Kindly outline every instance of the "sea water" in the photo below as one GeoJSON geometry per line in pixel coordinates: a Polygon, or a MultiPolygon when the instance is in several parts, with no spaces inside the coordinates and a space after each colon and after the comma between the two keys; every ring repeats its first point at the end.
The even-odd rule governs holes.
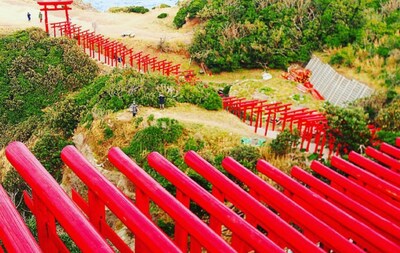
{"type": "Polygon", "coordinates": [[[176,5],[178,0],[125,0],[83,0],[83,2],[88,3],[89,3],[95,8],[100,11],[106,11],[111,7],[135,6],[143,6],[150,9],[151,8],[155,7],[161,4],[166,4],[171,6],[175,6],[176,5]]]}

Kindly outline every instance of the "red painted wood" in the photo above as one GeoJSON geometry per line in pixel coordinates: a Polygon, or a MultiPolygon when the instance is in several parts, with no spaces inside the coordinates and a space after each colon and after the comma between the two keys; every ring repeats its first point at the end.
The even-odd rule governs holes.
{"type": "Polygon", "coordinates": [[[13,142],[6,147],[6,157],[32,189],[42,201],[46,203],[47,207],[64,229],[70,236],[81,250],[85,252],[113,252],[101,236],[95,230],[84,216],[77,208],[57,183],[40,163],[26,147],[23,143],[17,142],[13,142]]]}
{"type": "Polygon", "coordinates": [[[208,192],[199,185],[189,178],[175,166],[159,154],[155,152],[151,152],[148,157],[148,161],[151,167],[155,169],[159,173],[177,187],[177,188],[194,201],[210,214],[210,216],[214,216],[229,229],[235,234],[236,234],[250,246],[250,245],[258,252],[285,252],[256,229],[246,222],[239,216],[230,209],[218,201],[208,192]]]}
{"type": "Polygon", "coordinates": [[[380,151],[389,155],[399,160],[400,158],[400,148],[396,147],[386,143],[382,143],[380,147],[380,151]]]}
{"type": "Polygon", "coordinates": [[[104,202],[107,206],[136,236],[136,241],[141,240],[153,252],[181,252],[170,240],[167,236],[158,229],[152,222],[147,219],[145,215],[141,213],[135,205],[131,202],[112,184],[101,174],[72,146],[68,146],[63,149],[61,156],[62,159],[88,187],[92,191],[104,202]]]}
{"type": "Polygon", "coordinates": [[[311,169],[316,172],[320,175],[330,180],[332,186],[358,202],[372,210],[376,213],[396,224],[398,226],[400,226],[400,208],[393,205],[374,193],[368,190],[352,181],[340,174],[335,172],[331,169],[325,166],[318,162],[312,162],[311,169]]]}
{"type": "Polygon", "coordinates": [[[362,168],[372,173],[378,177],[400,188],[400,174],[390,170],[390,169],[378,163],[368,159],[365,157],[359,154],[354,152],[350,152],[349,157],[349,161],[362,168]]]}
{"type": "Polygon", "coordinates": [[[397,173],[400,173],[400,162],[399,160],[394,158],[389,155],[375,149],[371,147],[367,147],[365,151],[367,155],[371,157],[381,163],[385,165],[397,173]]]}
{"type": "Polygon", "coordinates": [[[388,201],[397,206],[400,207],[400,189],[397,187],[381,179],[366,171],[361,169],[355,165],[341,158],[334,156],[331,160],[331,165],[343,171],[348,174],[359,183],[370,189],[383,197],[388,201]]]}
{"type": "Polygon", "coordinates": [[[348,240],[326,224],[276,189],[268,184],[249,170],[230,157],[228,157],[223,160],[222,165],[225,170],[247,185],[253,193],[252,195],[258,195],[258,199],[279,212],[280,217],[288,222],[297,224],[300,227],[304,234],[311,234],[309,235],[317,240],[313,243],[322,242],[325,250],[333,249],[336,252],[344,252],[348,251],[355,252],[364,252],[359,248],[348,241],[348,240]]]}
{"type": "Polygon", "coordinates": [[[298,252],[315,252],[322,251],[312,242],[288,224],[282,220],[259,202],[225,176],[193,151],[188,151],[185,156],[185,162],[198,173],[201,175],[214,186],[224,193],[225,198],[246,214],[249,214],[255,218],[260,226],[268,232],[268,236],[274,234],[279,238],[277,244],[281,241],[284,243],[283,247],[288,247],[298,252]]]}
{"type": "Polygon", "coordinates": [[[334,204],[341,209],[370,227],[396,244],[400,244],[400,228],[388,220],[382,217],[349,197],[319,180],[298,167],[294,166],[291,171],[291,175],[298,180],[306,184],[312,191],[316,192],[330,202],[334,204]]]}
{"type": "Polygon", "coordinates": [[[278,169],[269,164],[263,160],[259,160],[257,164],[257,169],[262,173],[275,181],[291,193],[293,197],[292,199],[299,203],[305,208],[319,218],[345,236],[353,239],[361,248],[365,248],[370,252],[400,252],[400,247],[378,233],[377,233],[368,226],[356,219],[318,195],[312,192],[308,189],[292,179],[278,169]]]}
{"type": "MultiPolygon", "coordinates": [[[[136,164],[118,148],[112,148],[109,152],[108,156],[111,163],[112,163],[126,176],[127,176],[142,193],[147,196],[174,219],[176,223],[184,229],[188,231],[191,236],[191,240],[195,238],[201,246],[202,245],[211,252],[235,252],[220,236],[216,234],[196,216],[188,210],[185,206],[180,203],[171,195],[163,187],[136,164]]],[[[188,243],[188,237],[184,242],[188,243]]]]}
{"type": "Polygon", "coordinates": [[[29,230],[25,224],[22,218],[17,211],[15,206],[1,185],[0,186],[0,240],[7,251],[11,253],[30,252],[34,253],[37,252],[42,252],[42,251],[29,230]]]}

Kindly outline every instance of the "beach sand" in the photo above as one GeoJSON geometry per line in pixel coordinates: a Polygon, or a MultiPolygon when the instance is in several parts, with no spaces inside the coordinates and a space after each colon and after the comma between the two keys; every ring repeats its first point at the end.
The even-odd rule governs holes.
{"type": "MultiPolygon", "coordinates": [[[[71,22],[80,26],[84,29],[88,29],[93,31],[93,24],[95,21],[97,28],[96,32],[111,38],[118,38],[125,33],[131,33],[135,34],[135,40],[140,40],[155,43],[159,42],[161,37],[169,41],[180,41],[184,43],[189,43],[194,32],[189,28],[185,28],[177,30],[173,26],[172,21],[179,7],[163,8],[156,8],[145,14],[127,13],[106,13],[89,10],[85,10],[74,7],[70,12],[71,22]],[[158,20],[157,16],[164,12],[168,14],[168,18],[158,20]]],[[[44,21],[40,24],[38,16],[39,6],[35,1],[29,0],[0,0],[0,33],[6,33],[13,31],[30,27],[39,27],[45,29],[44,21]],[[27,18],[27,12],[31,12],[31,21],[29,22],[27,18]]],[[[49,12],[49,23],[56,22],[65,21],[65,15],[62,10],[57,12],[49,12]]]]}

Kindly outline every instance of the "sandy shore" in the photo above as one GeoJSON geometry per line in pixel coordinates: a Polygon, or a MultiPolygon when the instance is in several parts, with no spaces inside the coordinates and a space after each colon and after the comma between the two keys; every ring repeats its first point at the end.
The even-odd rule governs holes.
{"type": "MultiPolygon", "coordinates": [[[[95,21],[97,28],[96,32],[112,38],[118,38],[125,33],[133,33],[137,36],[133,39],[146,41],[157,42],[163,37],[168,41],[180,40],[187,43],[190,42],[193,33],[190,28],[177,30],[173,26],[172,21],[179,7],[172,7],[162,9],[156,8],[145,14],[111,13],[106,13],[89,10],[84,10],[75,8],[70,12],[71,22],[81,26],[85,29],[94,30],[92,25],[95,21]],[[157,16],[164,12],[168,14],[168,17],[164,19],[158,19],[157,16]]],[[[44,29],[44,23],[40,23],[38,18],[39,6],[33,0],[0,0],[0,33],[31,27],[40,27],[44,29]],[[31,12],[31,21],[29,22],[27,18],[27,12],[31,12]]],[[[65,21],[65,17],[63,12],[49,12],[49,22],[56,22],[65,21]]]]}

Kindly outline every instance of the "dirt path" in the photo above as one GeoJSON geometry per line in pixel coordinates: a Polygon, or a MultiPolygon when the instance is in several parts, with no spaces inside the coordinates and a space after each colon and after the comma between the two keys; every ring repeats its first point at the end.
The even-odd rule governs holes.
{"type": "MultiPolygon", "coordinates": [[[[193,33],[191,29],[174,29],[172,22],[173,18],[178,10],[178,7],[172,7],[170,8],[156,8],[145,14],[123,13],[106,13],[89,10],[84,10],[75,8],[70,12],[71,22],[81,26],[85,29],[93,30],[93,24],[95,21],[97,28],[96,32],[112,38],[119,38],[124,33],[133,33],[137,36],[131,40],[140,40],[154,42],[160,41],[160,38],[165,38],[169,42],[178,40],[186,43],[190,42],[193,33]],[[157,16],[162,13],[167,13],[168,17],[164,19],[158,19],[157,16]]],[[[2,0],[0,3],[0,32],[22,29],[34,26],[44,28],[44,23],[40,23],[38,18],[39,6],[33,0],[2,0]],[[27,18],[27,12],[30,12],[32,20],[29,22],[27,18]]],[[[56,22],[65,21],[65,17],[62,12],[49,12],[49,23],[56,22]]]]}
{"type": "MultiPolygon", "coordinates": [[[[206,126],[209,128],[221,129],[230,133],[246,137],[259,136],[257,137],[264,136],[260,133],[254,133],[254,127],[251,127],[239,120],[236,116],[224,111],[210,111],[188,104],[182,104],[175,107],[167,108],[163,110],[152,108],[140,108],[137,117],[142,117],[145,121],[149,115],[153,114],[155,118],[159,118],[166,117],[175,119],[182,123],[191,124],[197,124],[206,126]]],[[[131,112],[126,111],[118,113],[117,118],[123,121],[130,121],[132,118],[131,112]]]]}

